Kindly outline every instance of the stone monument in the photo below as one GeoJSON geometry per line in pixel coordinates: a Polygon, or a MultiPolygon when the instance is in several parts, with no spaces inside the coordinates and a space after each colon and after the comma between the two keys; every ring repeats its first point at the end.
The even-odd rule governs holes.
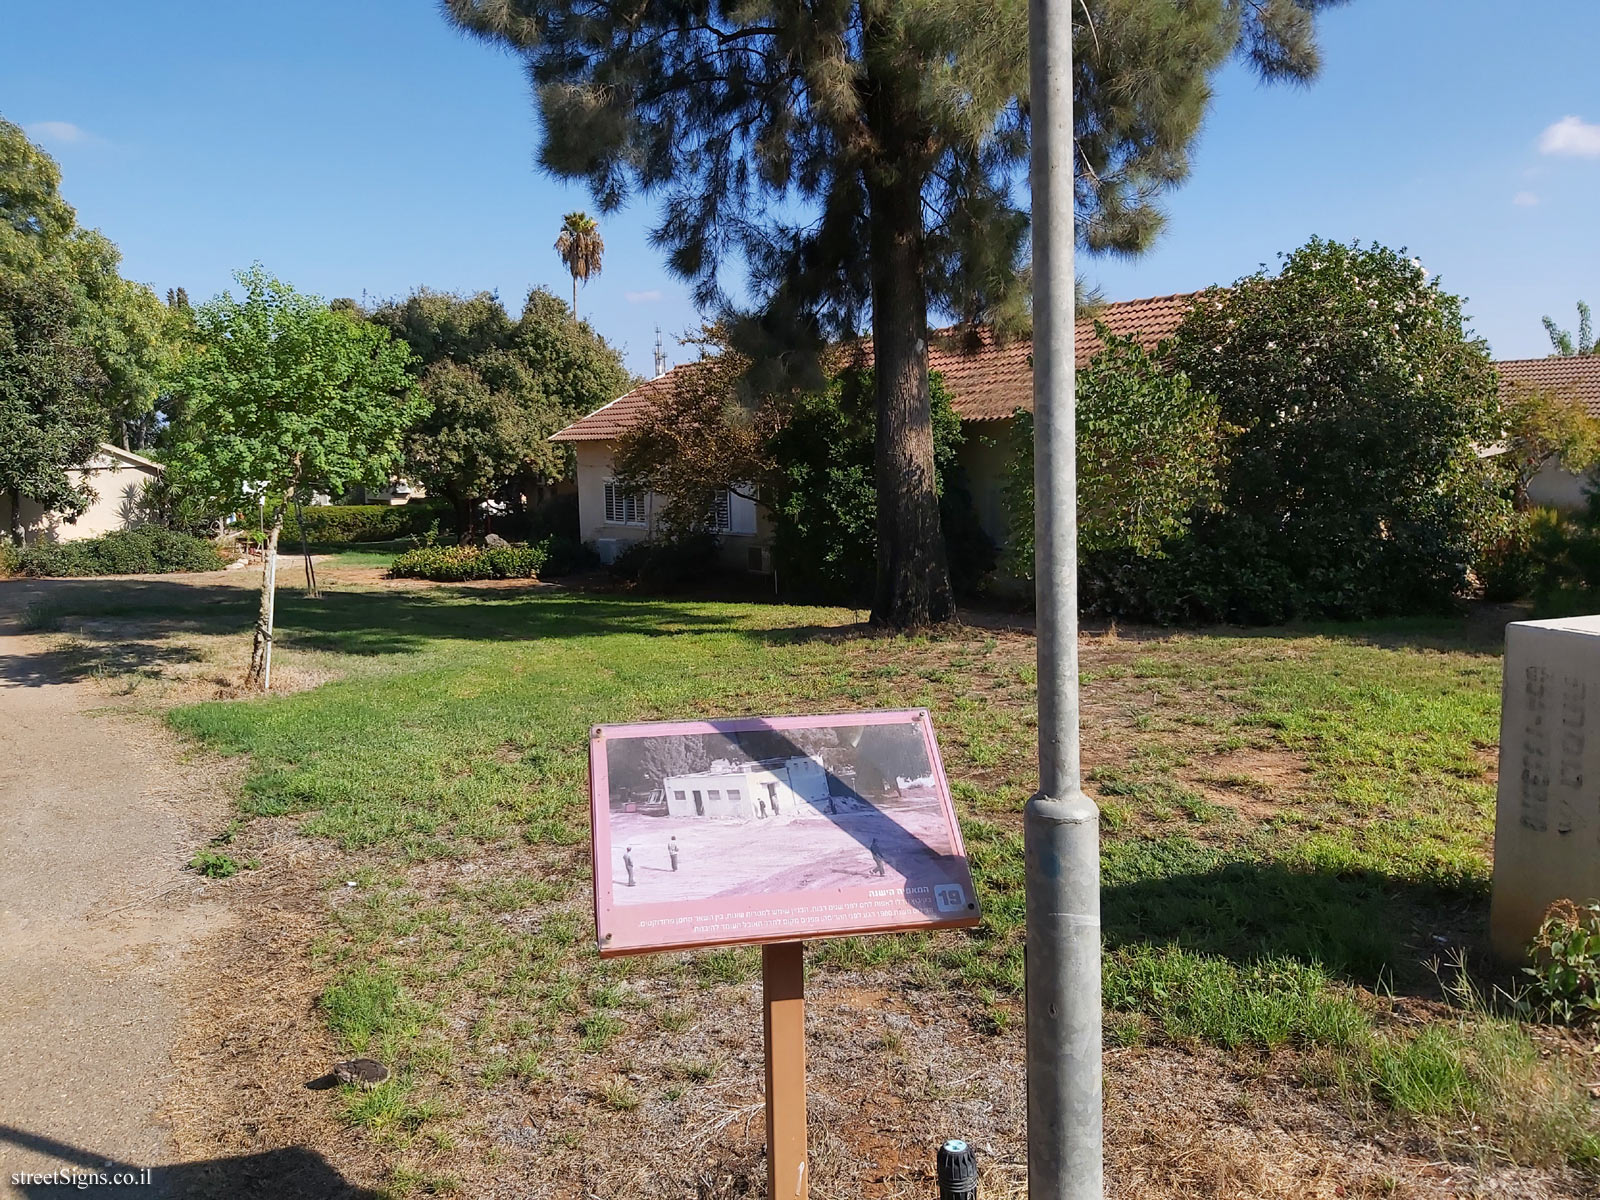
{"type": "Polygon", "coordinates": [[[1580,903],[1600,897],[1600,615],[1511,623],[1506,633],[1490,934],[1495,956],[1508,961],[1521,960],[1549,905],[1562,898],[1580,903]],[[1586,709],[1591,698],[1597,703],[1596,724],[1591,727],[1586,709]]]}

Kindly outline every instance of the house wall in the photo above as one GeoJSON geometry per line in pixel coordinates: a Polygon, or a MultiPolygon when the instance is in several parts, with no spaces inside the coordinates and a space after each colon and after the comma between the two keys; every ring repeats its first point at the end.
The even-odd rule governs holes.
{"type": "Polygon", "coordinates": [[[1548,463],[1529,481],[1528,490],[1529,498],[1535,505],[1551,507],[1566,511],[1584,507],[1588,501],[1584,490],[1598,482],[1594,473],[1584,476],[1574,474],[1553,463],[1548,463]]]}
{"type": "MultiPolygon", "coordinates": [[[[88,468],[68,470],[67,474],[72,483],[87,482],[96,494],[88,509],[71,522],[24,496],[20,504],[25,543],[75,541],[135,526],[144,523],[144,512],[141,502],[144,485],[156,477],[156,472],[120,460],[100,453],[88,468]]],[[[8,536],[13,524],[9,497],[0,493],[0,536],[8,536]]]]}
{"type": "MultiPolygon", "coordinates": [[[[658,528],[657,515],[661,499],[653,494],[646,497],[644,525],[628,525],[606,522],[604,487],[614,476],[614,441],[587,441],[575,443],[577,487],[581,541],[596,547],[605,560],[610,549],[619,551],[628,545],[654,536],[658,528]]],[[[731,532],[721,533],[723,561],[734,569],[751,569],[751,549],[770,547],[772,532],[770,516],[749,498],[733,495],[730,504],[731,532]]]]}
{"type": "Polygon", "coordinates": [[[759,817],[758,801],[766,800],[770,817],[816,816],[829,797],[829,777],[821,764],[809,758],[795,756],[782,765],[754,766],[742,771],[734,770],[666,778],[662,783],[670,816],[745,820],[759,817]],[[700,797],[699,809],[694,802],[697,791],[700,797]]]}
{"type": "Polygon", "coordinates": [[[700,817],[719,820],[745,820],[757,817],[756,799],[766,797],[765,782],[777,783],[780,797],[788,793],[784,774],[765,771],[723,772],[667,778],[663,782],[669,814],[675,817],[700,817]],[[699,798],[698,808],[695,800],[696,794],[699,798]]]}
{"type": "MultiPolygon", "coordinates": [[[[603,557],[656,534],[659,496],[646,497],[646,522],[642,525],[609,524],[605,519],[604,486],[613,476],[614,441],[584,441],[574,443],[581,540],[601,550],[603,557]]],[[[1008,523],[1004,500],[1007,467],[1013,452],[1013,418],[965,423],[965,439],[957,454],[966,473],[982,527],[999,546],[1006,544],[1008,523]]],[[[733,532],[721,534],[724,563],[735,569],[752,569],[751,549],[771,547],[774,527],[770,511],[749,499],[734,495],[731,507],[733,532]]]]}

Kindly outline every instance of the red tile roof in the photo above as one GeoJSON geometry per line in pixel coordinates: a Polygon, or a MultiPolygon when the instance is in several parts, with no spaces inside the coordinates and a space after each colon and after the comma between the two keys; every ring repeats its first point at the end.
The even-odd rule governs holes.
{"type": "Polygon", "coordinates": [[[671,393],[675,368],[646,382],[564,428],[552,436],[553,441],[588,441],[616,439],[633,428],[656,403],[671,393]]]}
{"type": "Polygon", "coordinates": [[[1495,364],[1500,376],[1500,385],[1503,392],[1519,385],[1559,394],[1570,395],[1581,402],[1590,415],[1600,417],[1600,355],[1573,356],[1501,361],[1495,364]]]}
{"type": "MultiPolygon", "coordinates": [[[[1018,409],[1032,410],[1031,340],[1023,336],[998,344],[989,328],[958,327],[933,334],[929,351],[930,370],[940,372],[953,398],[954,411],[966,421],[1008,418],[1018,409]]],[[[1086,364],[1100,348],[1096,321],[1119,335],[1136,337],[1147,348],[1172,335],[1194,302],[1194,293],[1103,305],[1076,325],[1076,355],[1079,366],[1086,364]]],[[[671,390],[673,371],[666,372],[559,431],[551,440],[566,441],[612,440],[631,429],[646,411],[671,390]]],[[[871,363],[871,342],[863,342],[862,362],[871,363]]]]}

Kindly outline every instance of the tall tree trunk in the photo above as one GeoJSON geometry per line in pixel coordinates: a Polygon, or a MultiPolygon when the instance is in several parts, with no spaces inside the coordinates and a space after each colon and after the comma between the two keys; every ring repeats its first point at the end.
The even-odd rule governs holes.
{"type": "Polygon", "coordinates": [[[573,295],[572,306],[575,321],[578,320],[578,277],[575,272],[572,277],[573,295]]]}
{"type": "Polygon", "coordinates": [[[476,517],[477,509],[470,498],[464,498],[458,495],[451,495],[450,499],[455,513],[458,543],[467,544],[474,540],[476,532],[476,517]]]}
{"type": "Polygon", "coordinates": [[[10,509],[10,527],[9,532],[12,543],[19,547],[25,545],[25,527],[21,511],[22,496],[19,489],[13,487],[7,491],[10,509]]]}
{"type": "Polygon", "coordinates": [[[925,252],[919,179],[899,177],[869,185],[872,274],[872,326],[875,364],[876,428],[875,442],[877,573],[871,623],[900,630],[950,620],[955,611],[940,518],[929,398],[925,252]]]}
{"type": "Polygon", "coordinates": [[[246,688],[258,687],[265,692],[270,686],[270,663],[274,621],[275,581],[278,540],[282,528],[284,507],[280,506],[268,531],[264,548],[263,576],[259,611],[250,665],[245,681],[246,688]]]}

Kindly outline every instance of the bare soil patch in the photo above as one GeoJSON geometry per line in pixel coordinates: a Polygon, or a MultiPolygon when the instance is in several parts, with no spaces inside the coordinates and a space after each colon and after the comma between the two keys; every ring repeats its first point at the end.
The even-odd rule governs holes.
{"type": "MultiPolygon", "coordinates": [[[[224,887],[184,869],[191,854],[225,820],[239,773],[208,755],[185,755],[164,732],[124,713],[89,681],[74,681],[70,664],[43,638],[5,632],[0,638],[0,727],[5,729],[5,754],[0,757],[0,972],[8,982],[0,995],[0,1127],[0,1180],[15,1171],[100,1170],[110,1161],[144,1169],[174,1163],[176,1151],[156,1109],[173,1076],[168,1054],[179,1034],[193,981],[202,976],[206,943],[232,920],[224,887]]],[[[0,632],[16,628],[13,590],[0,583],[0,632]]]]}
{"type": "Polygon", "coordinates": [[[1178,777],[1208,799],[1250,821],[1261,822],[1270,820],[1281,812],[1286,804],[1303,792],[1310,769],[1303,757],[1281,747],[1247,747],[1195,759],[1178,777]]]}

